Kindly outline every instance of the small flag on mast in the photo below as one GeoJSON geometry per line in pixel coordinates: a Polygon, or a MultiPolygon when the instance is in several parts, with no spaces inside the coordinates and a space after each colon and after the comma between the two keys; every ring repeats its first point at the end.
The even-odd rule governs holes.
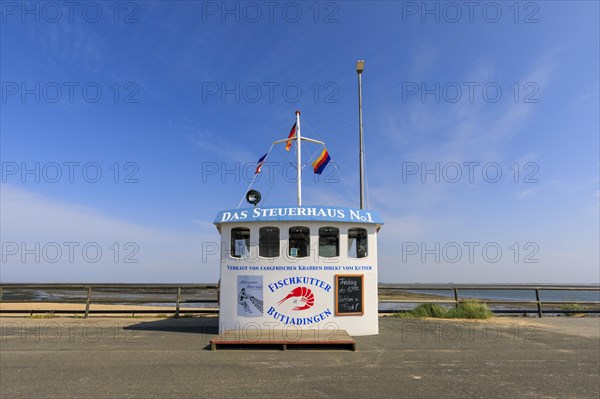
{"type": "MultiPolygon", "coordinates": [[[[296,131],[296,124],[295,122],[292,128],[288,137],[290,139],[295,137],[296,131]]],[[[293,141],[292,140],[288,140],[286,144],[285,150],[288,151],[290,151],[293,141]]]]}
{"type": "Polygon", "coordinates": [[[255,173],[256,174],[260,173],[266,157],[268,154],[268,153],[264,155],[258,160],[257,167],[255,173]]]}
{"type": "Polygon", "coordinates": [[[312,164],[315,173],[320,175],[323,171],[330,161],[331,159],[326,149],[324,148],[321,154],[312,164]]]}

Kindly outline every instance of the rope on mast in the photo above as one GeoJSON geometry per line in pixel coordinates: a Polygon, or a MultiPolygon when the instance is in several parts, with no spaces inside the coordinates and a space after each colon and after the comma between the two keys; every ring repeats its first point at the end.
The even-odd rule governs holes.
{"type": "MultiPolygon", "coordinates": [[[[246,194],[250,189],[256,180],[256,179],[259,174],[260,173],[255,173],[254,176],[247,189],[244,193],[236,209],[239,209],[245,198],[246,194]]],[[[264,162],[266,162],[266,160],[270,154],[274,146],[274,144],[272,144],[270,148],[265,157],[264,162]]]]}

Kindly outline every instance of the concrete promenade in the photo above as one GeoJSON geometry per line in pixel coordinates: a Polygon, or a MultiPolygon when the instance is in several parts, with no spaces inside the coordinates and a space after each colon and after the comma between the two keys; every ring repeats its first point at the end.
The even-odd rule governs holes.
{"type": "Polygon", "coordinates": [[[217,318],[154,319],[144,318],[60,318],[42,319],[2,317],[0,321],[0,398],[17,398],[306,398],[330,397],[337,398],[600,398],[600,318],[557,317],[540,319],[528,318],[496,318],[489,321],[447,321],[380,318],[380,335],[356,338],[358,351],[299,349],[285,351],[271,350],[226,350],[211,352],[207,348],[217,329],[217,318]]]}

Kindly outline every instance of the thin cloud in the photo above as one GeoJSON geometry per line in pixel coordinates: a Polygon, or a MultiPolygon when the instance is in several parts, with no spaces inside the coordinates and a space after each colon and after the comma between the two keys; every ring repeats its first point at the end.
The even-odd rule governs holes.
{"type": "MultiPolygon", "coordinates": [[[[101,281],[112,281],[131,282],[150,281],[157,282],[216,281],[218,274],[219,254],[203,257],[203,250],[212,249],[219,243],[220,237],[210,221],[200,224],[196,233],[186,233],[139,225],[107,216],[94,209],[76,204],[51,200],[40,195],[5,184],[1,185],[1,209],[2,219],[0,226],[3,247],[2,276],[3,281],[101,281]],[[54,250],[57,246],[61,248],[62,254],[57,261],[48,261],[42,250],[38,251],[39,261],[32,255],[27,255],[24,262],[21,253],[7,255],[4,250],[9,247],[14,252],[13,242],[30,250],[38,247],[51,249],[53,259],[57,256],[54,250]],[[98,261],[90,262],[82,252],[87,243],[103,253],[97,257],[98,261]],[[70,260],[66,243],[73,243],[74,255],[70,260]]],[[[92,256],[96,259],[95,251],[92,256]]]]}

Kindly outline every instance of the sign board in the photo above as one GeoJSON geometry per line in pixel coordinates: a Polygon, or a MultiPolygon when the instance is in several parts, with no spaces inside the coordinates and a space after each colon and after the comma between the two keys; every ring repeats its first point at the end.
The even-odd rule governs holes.
{"type": "Polygon", "coordinates": [[[338,274],[335,277],[335,312],[336,316],[364,315],[364,275],[338,274]]]}
{"type": "Polygon", "coordinates": [[[213,224],[249,222],[267,222],[290,221],[303,221],[342,222],[372,224],[378,224],[382,226],[383,222],[379,214],[375,211],[349,208],[335,207],[314,207],[260,207],[236,209],[218,212],[213,224]]]}

